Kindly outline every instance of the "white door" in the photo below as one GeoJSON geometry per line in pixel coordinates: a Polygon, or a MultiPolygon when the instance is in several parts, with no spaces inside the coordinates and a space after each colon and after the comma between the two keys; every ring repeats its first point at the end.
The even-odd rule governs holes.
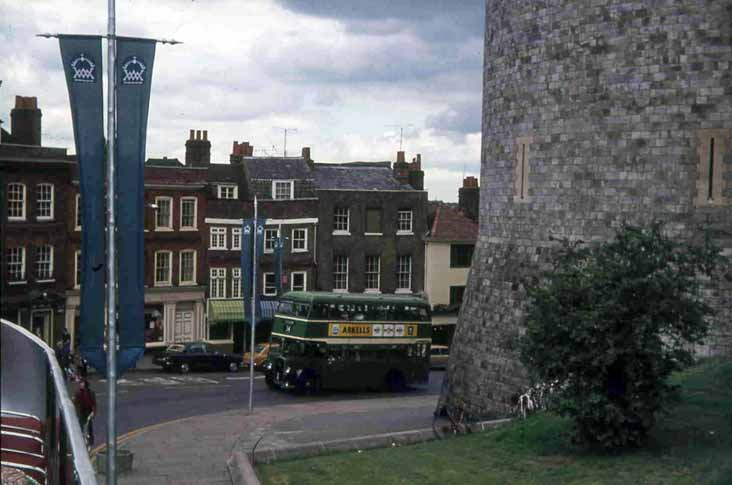
{"type": "Polygon", "coordinates": [[[175,316],[175,342],[188,342],[193,340],[193,311],[188,309],[176,309],[175,316]]]}

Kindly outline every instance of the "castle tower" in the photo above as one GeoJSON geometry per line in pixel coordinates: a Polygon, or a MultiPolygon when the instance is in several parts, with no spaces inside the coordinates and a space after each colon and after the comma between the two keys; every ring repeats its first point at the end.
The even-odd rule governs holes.
{"type": "MultiPolygon", "coordinates": [[[[559,238],[588,243],[608,240],[623,221],[639,224],[661,219],[672,236],[684,241],[701,240],[704,227],[732,255],[732,1],[554,0],[544,3],[526,0],[487,0],[485,44],[482,159],[480,202],[480,234],[448,367],[449,384],[440,401],[453,409],[462,409],[470,416],[505,415],[512,399],[525,389],[527,375],[517,356],[516,342],[525,308],[525,285],[545,270],[559,238]]],[[[707,344],[701,353],[732,353],[732,268],[722,268],[728,275],[707,293],[717,312],[707,344]]]]}

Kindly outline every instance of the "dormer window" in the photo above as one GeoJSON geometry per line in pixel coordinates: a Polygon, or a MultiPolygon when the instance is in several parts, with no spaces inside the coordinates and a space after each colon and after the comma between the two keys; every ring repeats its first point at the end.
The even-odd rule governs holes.
{"type": "Polygon", "coordinates": [[[290,180],[289,181],[281,180],[274,180],[272,184],[272,198],[275,200],[289,200],[294,199],[294,182],[290,180]]]}
{"type": "Polygon", "coordinates": [[[218,199],[238,199],[238,186],[234,185],[225,185],[221,184],[223,185],[218,185],[218,199]]]}

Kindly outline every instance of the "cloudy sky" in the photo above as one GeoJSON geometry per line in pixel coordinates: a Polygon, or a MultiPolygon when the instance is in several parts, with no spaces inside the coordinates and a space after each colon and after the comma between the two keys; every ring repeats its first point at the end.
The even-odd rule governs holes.
{"type": "MultiPolygon", "coordinates": [[[[429,199],[456,200],[462,176],[479,174],[484,0],[117,0],[117,30],[120,35],[178,39],[185,44],[157,47],[150,112],[147,156],[183,158],[188,129],[208,129],[213,162],[227,162],[233,140],[248,141],[256,147],[255,155],[283,155],[283,127],[297,130],[288,134],[288,155],[299,154],[301,146],[310,146],[315,161],[394,160],[399,146],[400,125],[404,131],[403,148],[408,159],[421,152],[429,199]]],[[[70,112],[57,41],[34,37],[41,32],[101,34],[106,32],[106,0],[0,0],[0,118],[7,121],[16,95],[37,96],[43,113],[43,144],[73,148],[70,112]]]]}

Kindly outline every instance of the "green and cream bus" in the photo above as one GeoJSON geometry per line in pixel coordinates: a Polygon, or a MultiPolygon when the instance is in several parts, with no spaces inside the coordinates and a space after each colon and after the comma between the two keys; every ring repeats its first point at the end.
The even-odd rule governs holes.
{"type": "Polygon", "coordinates": [[[429,375],[429,350],[431,339],[431,316],[428,302],[418,297],[404,295],[354,294],[322,292],[289,292],[282,296],[273,324],[270,355],[264,366],[267,384],[271,387],[311,392],[316,392],[322,388],[334,389],[379,388],[385,387],[394,390],[417,384],[427,384],[429,375]]]}

